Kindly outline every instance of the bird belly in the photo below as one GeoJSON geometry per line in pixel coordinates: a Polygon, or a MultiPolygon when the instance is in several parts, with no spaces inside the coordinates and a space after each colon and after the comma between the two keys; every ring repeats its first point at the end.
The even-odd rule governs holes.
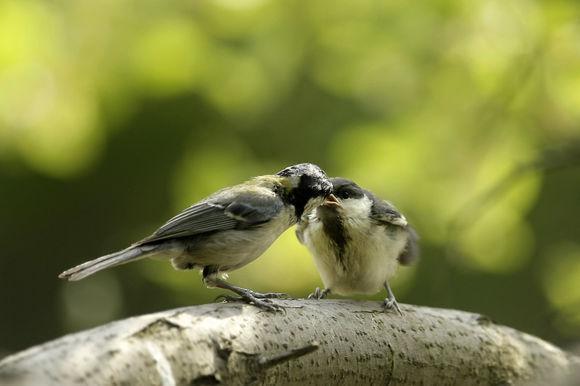
{"type": "Polygon", "coordinates": [[[383,226],[375,226],[365,227],[358,223],[354,228],[347,225],[349,233],[349,240],[342,254],[338,255],[338,251],[323,230],[320,222],[310,224],[308,231],[305,235],[305,244],[311,249],[314,260],[325,287],[331,289],[332,293],[341,295],[364,294],[373,294],[379,292],[383,287],[384,283],[394,275],[398,266],[398,257],[405,246],[406,238],[403,232],[388,233],[383,226]]]}
{"type": "Polygon", "coordinates": [[[198,237],[187,242],[187,246],[182,254],[173,258],[172,262],[175,268],[179,269],[208,266],[217,266],[220,271],[224,272],[237,269],[253,261],[265,252],[269,247],[292,223],[292,212],[284,209],[281,214],[267,223],[253,228],[222,231],[198,237]]]}

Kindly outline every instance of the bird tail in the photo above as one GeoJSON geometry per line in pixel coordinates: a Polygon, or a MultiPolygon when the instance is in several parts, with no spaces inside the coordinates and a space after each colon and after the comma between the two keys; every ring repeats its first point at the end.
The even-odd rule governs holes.
{"type": "Polygon", "coordinates": [[[94,259],[86,262],[62,272],[58,278],[74,281],[80,280],[97,272],[105,269],[127,263],[131,261],[139,260],[152,254],[154,251],[151,247],[147,248],[143,248],[142,246],[132,246],[123,250],[94,259]]]}

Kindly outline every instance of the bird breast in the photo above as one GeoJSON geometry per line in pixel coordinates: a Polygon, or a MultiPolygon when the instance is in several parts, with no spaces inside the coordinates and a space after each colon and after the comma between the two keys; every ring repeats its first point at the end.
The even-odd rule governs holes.
{"type": "Polygon", "coordinates": [[[303,231],[303,239],[305,244],[311,252],[325,287],[340,295],[363,294],[372,294],[381,290],[385,281],[395,274],[398,263],[397,259],[404,248],[407,236],[404,229],[397,227],[387,227],[374,222],[369,218],[372,202],[366,196],[361,199],[347,199],[342,201],[342,208],[320,208],[313,212],[309,219],[308,226],[303,231]]]}

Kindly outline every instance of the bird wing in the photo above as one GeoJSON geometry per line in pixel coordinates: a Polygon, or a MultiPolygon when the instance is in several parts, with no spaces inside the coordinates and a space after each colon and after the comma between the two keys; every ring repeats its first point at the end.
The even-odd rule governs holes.
{"type": "Polygon", "coordinates": [[[370,216],[374,220],[380,223],[385,224],[389,224],[398,226],[403,227],[407,227],[408,224],[406,219],[393,205],[386,201],[374,198],[370,216]]]}
{"type": "Polygon", "coordinates": [[[391,204],[387,201],[375,199],[371,210],[371,218],[382,224],[390,224],[404,228],[407,232],[407,240],[404,249],[398,257],[398,261],[403,265],[409,265],[416,261],[419,255],[419,250],[418,241],[419,237],[415,230],[408,224],[406,218],[391,204]]]}
{"type": "Polygon", "coordinates": [[[211,198],[191,206],[169,220],[150,236],[135,244],[139,245],[167,239],[192,236],[215,231],[220,231],[246,228],[264,223],[276,216],[283,207],[283,201],[270,190],[240,194],[228,194],[211,198]]]}

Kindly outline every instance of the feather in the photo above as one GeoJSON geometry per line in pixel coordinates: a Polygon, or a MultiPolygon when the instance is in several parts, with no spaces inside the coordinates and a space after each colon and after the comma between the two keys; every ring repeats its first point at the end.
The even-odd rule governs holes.
{"type": "Polygon", "coordinates": [[[71,281],[76,281],[84,278],[104,269],[140,259],[149,255],[153,252],[151,249],[144,251],[143,248],[133,246],[124,250],[103,256],[93,260],[88,261],[65,271],[60,274],[59,278],[71,281]]]}

